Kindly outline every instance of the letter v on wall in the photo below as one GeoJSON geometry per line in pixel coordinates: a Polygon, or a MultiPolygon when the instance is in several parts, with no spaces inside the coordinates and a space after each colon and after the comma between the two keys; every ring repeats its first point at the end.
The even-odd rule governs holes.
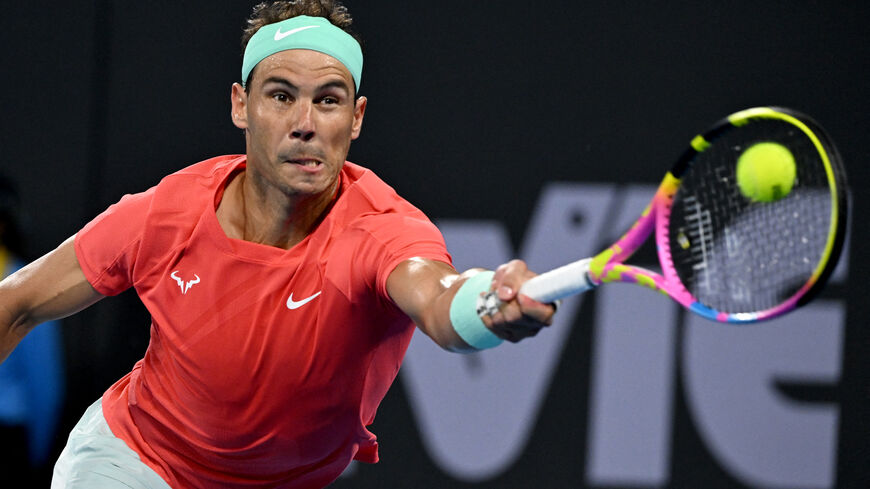
{"type": "MultiPolygon", "coordinates": [[[[579,296],[565,301],[552,326],[532,340],[517,345],[505,344],[499,348],[469,355],[450,354],[441,350],[430,340],[418,332],[413,339],[401,373],[424,443],[432,458],[443,470],[457,479],[475,481],[490,479],[510,467],[524,449],[554,371],[559,362],[574,316],[583,298],[579,296]]],[[[525,260],[533,270],[543,271],[592,254],[599,243],[600,232],[606,225],[606,211],[612,205],[613,187],[558,183],[545,187],[519,253],[515,253],[503,224],[491,221],[443,220],[438,221],[458,271],[473,267],[493,268],[516,256],[525,260]]]]}

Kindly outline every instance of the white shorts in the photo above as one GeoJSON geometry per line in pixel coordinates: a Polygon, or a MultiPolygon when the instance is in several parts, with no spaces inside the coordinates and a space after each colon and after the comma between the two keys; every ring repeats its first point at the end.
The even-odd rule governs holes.
{"type": "Polygon", "coordinates": [[[124,441],[114,436],[104,417],[100,399],[88,408],[81,419],[73,429],[65,446],[54,467],[51,489],[172,489],[153,469],[142,462],[138,454],[126,445],[124,441]]]}

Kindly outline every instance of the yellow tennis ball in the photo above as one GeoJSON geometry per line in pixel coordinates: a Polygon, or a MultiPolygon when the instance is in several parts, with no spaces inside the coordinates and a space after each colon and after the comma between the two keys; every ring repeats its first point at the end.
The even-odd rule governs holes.
{"type": "Polygon", "coordinates": [[[783,145],[773,142],[760,142],[749,147],[738,158],[736,170],[736,178],[739,189],[744,196],[754,201],[761,202],[770,202],[781,199],[790,193],[794,184],[796,176],[796,166],[793,154],[783,145]]]}

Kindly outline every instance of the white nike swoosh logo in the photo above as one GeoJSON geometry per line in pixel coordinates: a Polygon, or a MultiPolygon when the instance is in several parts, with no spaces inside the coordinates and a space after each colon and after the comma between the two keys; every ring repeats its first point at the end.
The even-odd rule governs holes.
{"type": "Polygon", "coordinates": [[[294,301],[292,292],[287,301],[286,305],[289,310],[294,310],[304,305],[312,300],[321,294],[321,291],[320,291],[300,301],[294,301]]]}
{"type": "Polygon", "coordinates": [[[304,30],[321,27],[317,25],[312,25],[310,26],[305,26],[293,29],[282,33],[279,27],[274,36],[274,40],[279,41],[284,38],[291,35],[304,30]]]}

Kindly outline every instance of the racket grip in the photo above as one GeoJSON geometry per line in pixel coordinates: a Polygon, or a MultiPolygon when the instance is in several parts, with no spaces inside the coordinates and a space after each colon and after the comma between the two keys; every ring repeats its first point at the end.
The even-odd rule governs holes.
{"type": "MultiPolygon", "coordinates": [[[[581,293],[595,287],[588,277],[587,273],[592,259],[586,258],[557,268],[537,276],[529,280],[522,285],[518,292],[540,302],[547,303],[556,301],[568,296],[581,293]]],[[[497,297],[495,292],[490,292],[478,298],[477,309],[478,315],[491,315],[497,312],[502,303],[497,297]]]]}
{"type": "Polygon", "coordinates": [[[537,276],[524,283],[519,292],[537,301],[547,303],[572,295],[584,292],[595,286],[589,279],[587,274],[592,258],[586,258],[557,268],[537,276]]]}

